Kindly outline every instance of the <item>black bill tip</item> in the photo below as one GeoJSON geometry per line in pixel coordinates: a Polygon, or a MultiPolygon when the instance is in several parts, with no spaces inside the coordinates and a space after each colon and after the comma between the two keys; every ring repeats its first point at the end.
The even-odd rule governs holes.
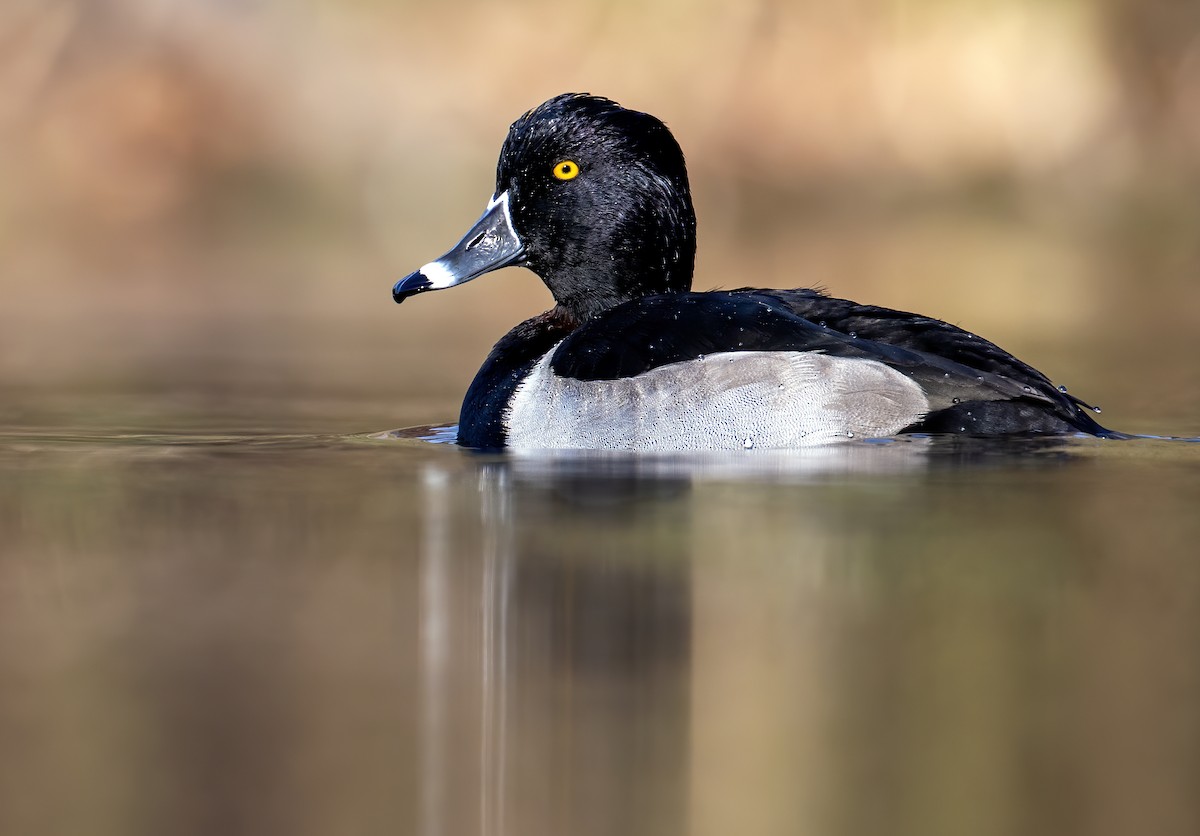
{"type": "Polygon", "coordinates": [[[418,270],[410,274],[396,283],[393,288],[393,299],[398,304],[412,296],[432,288],[432,284],[428,278],[418,270]]]}

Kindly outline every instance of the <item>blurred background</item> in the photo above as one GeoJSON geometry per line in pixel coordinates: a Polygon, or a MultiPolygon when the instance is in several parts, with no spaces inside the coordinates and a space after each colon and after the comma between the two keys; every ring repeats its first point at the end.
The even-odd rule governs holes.
{"type": "Polygon", "coordinates": [[[1200,4],[1181,0],[865,0],[432,3],[349,0],[1,0],[0,5],[0,833],[7,834],[720,834],[1180,834],[1200,833],[1200,561],[1200,445],[1162,441],[938,446],[919,439],[732,460],[688,471],[687,460],[586,461],[484,458],[442,445],[350,435],[455,419],[462,394],[491,345],[515,323],[551,305],[539,280],[517,269],[394,306],[392,282],[453,245],[491,196],[496,153],[512,119],[557,92],[590,90],[666,119],[688,155],[700,226],[696,287],[821,285],[842,296],[938,316],[983,334],[1105,408],[1102,421],[1123,431],[1200,435],[1200,4]]]}
{"type": "Polygon", "coordinates": [[[842,296],[934,315],[979,331],[1105,407],[1127,429],[1182,432],[1188,427],[1145,425],[1168,391],[1182,392],[1170,413],[1192,415],[1200,292],[1200,6],[1168,0],[864,0],[857,2],[458,3],[453,5],[355,0],[6,0],[0,9],[0,381],[9,410],[76,392],[99,410],[110,396],[155,393],[190,399],[199,411],[222,399],[251,399],[280,416],[307,398],[359,402],[364,416],[400,424],[454,420],[460,396],[490,345],[518,320],[549,307],[549,295],[532,275],[516,270],[396,308],[388,297],[392,282],[457,241],[492,191],[495,157],[510,121],[559,91],[590,91],[657,114],[673,128],[688,157],[701,228],[696,287],[821,285],[842,296]]]}

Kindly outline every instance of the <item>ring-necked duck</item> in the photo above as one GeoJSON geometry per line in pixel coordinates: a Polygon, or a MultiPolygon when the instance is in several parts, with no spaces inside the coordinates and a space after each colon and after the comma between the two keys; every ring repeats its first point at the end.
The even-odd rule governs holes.
{"type": "Polygon", "coordinates": [[[558,305],[516,327],[496,344],[465,396],[459,420],[458,443],[477,448],[605,448],[657,450],[800,447],[854,437],[879,437],[912,432],[981,434],[1078,433],[1113,436],[1090,417],[1083,402],[1054,386],[1046,376],[976,335],[936,319],[834,298],[812,289],[690,292],[695,250],[695,220],[683,155],[671,132],[657,118],[591,95],[565,94],[528,111],[511,126],[498,161],[496,189],[483,215],[451,251],[394,284],[396,303],[420,292],[448,288],[508,265],[526,266],[543,279],[558,305]]]}

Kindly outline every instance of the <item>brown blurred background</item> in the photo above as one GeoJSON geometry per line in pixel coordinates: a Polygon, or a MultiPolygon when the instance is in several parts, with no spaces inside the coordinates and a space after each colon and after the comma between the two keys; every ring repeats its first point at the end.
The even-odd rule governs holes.
{"type": "Polygon", "coordinates": [[[525,109],[560,91],[591,91],[661,116],[674,129],[689,159],[701,228],[697,287],[822,284],[839,295],[940,316],[985,334],[1118,413],[1127,428],[1155,409],[1164,390],[1200,390],[1194,362],[1200,328],[1200,5],[1169,0],[865,0],[861,2],[456,3],[443,5],[375,0],[7,0],[0,9],[0,386],[8,402],[47,393],[190,393],[202,399],[234,396],[362,399],[411,422],[453,419],[461,393],[487,349],[511,324],[548,306],[549,295],[531,275],[516,270],[396,308],[388,298],[392,281],[450,246],[491,193],[495,156],[508,124],[525,109]]]}
{"type": "Polygon", "coordinates": [[[454,420],[462,393],[490,345],[518,320],[549,306],[546,289],[520,269],[394,306],[392,282],[450,246],[484,207],[506,126],[527,108],[565,89],[600,93],[665,118],[688,153],[701,228],[697,286],[822,284],[840,295],[945,317],[986,335],[1105,407],[1104,420],[1123,430],[1200,435],[1200,2],[1159,0],[832,0],[828,2],[434,3],[338,0],[0,0],[0,834],[606,833],[1197,834],[1200,758],[1199,446],[1173,443],[1075,444],[1071,453],[927,462],[904,445],[846,445],[865,456],[897,454],[902,464],[735,477],[637,479],[462,455],[434,445],[311,436],[454,420]]]}

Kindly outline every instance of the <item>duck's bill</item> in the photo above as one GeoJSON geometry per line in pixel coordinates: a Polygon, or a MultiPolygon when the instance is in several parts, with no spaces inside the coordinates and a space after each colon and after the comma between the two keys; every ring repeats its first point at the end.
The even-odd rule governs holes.
{"type": "Polygon", "coordinates": [[[468,281],[486,273],[518,262],[524,254],[524,245],[513,228],[508,192],[504,191],[490,201],[484,213],[460,241],[448,252],[397,282],[393,289],[393,298],[398,304],[413,295],[423,292],[448,288],[468,281]]]}

